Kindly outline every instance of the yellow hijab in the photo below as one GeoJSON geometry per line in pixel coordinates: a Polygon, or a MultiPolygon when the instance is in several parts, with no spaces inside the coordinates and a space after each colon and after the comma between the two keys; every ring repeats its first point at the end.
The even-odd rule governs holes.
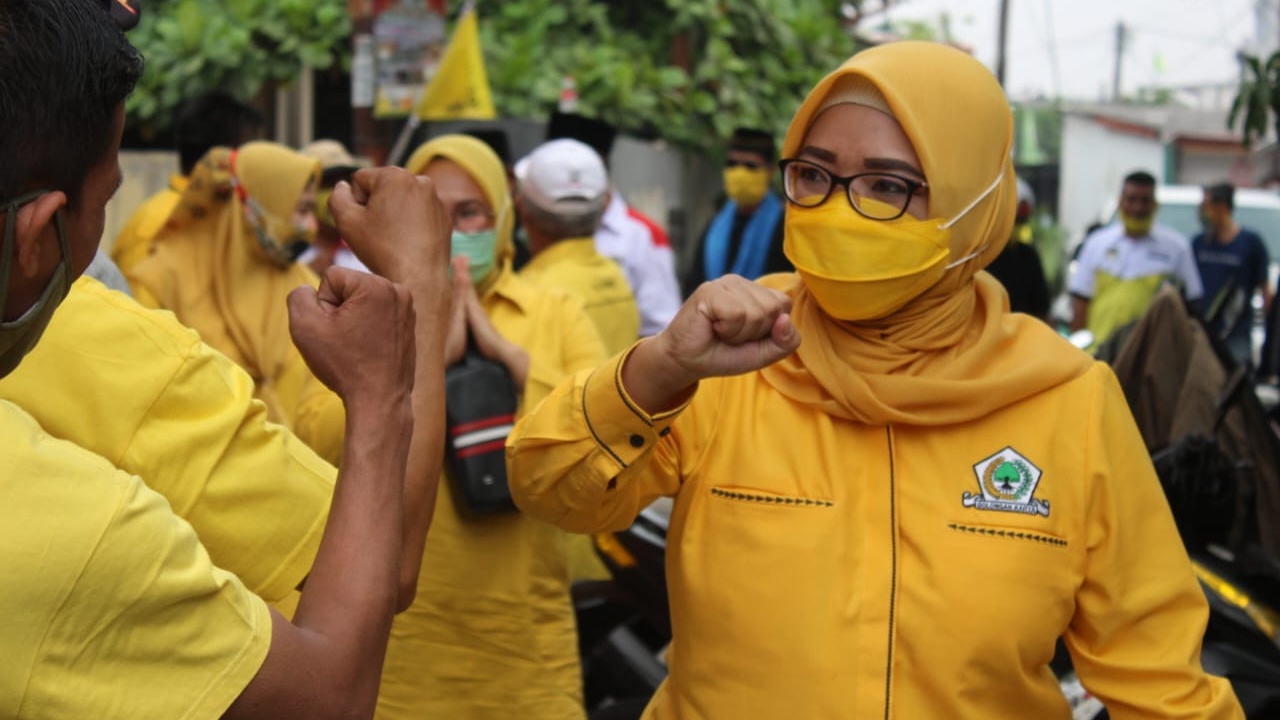
{"type": "Polygon", "coordinates": [[[860,52],[823,80],[808,95],[790,125],[783,145],[783,157],[794,157],[829,94],[844,76],[860,76],[878,89],[915,148],[930,186],[930,216],[952,218],[982,193],[998,176],[1002,182],[952,227],[952,257],[977,256],[947,271],[941,280],[887,318],[863,322],[841,322],[827,316],[795,275],[769,276],[761,282],[789,293],[803,344],[794,355],[765,369],[762,376],[785,396],[837,416],[871,424],[943,425],[975,419],[1083,374],[1092,361],[1039,320],[1009,313],[1007,294],[997,281],[980,270],[1002,251],[1015,217],[1016,183],[1011,158],[1013,127],[1009,104],[992,74],[974,58],[950,47],[925,42],[898,42],[860,52]]]}
{"type": "Polygon", "coordinates": [[[410,173],[421,174],[433,159],[442,158],[456,163],[479,185],[495,214],[496,241],[494,270],[478,285],[477,291],[482,299],[510,282],[515,251],[513,235],[514,215],[510,190],[506,170],[501,160],[487,144],[471,135],[449,134],[432,139],[413,152],[405,166],[410,173]]]}
{"type": "Polygon", "coordinates": [[[286,296],[302,284],[316,285],[318,280],[310,270],[296,262],[281,268],[263,249],[246,213],[244,196],[250,198],[264,211],[266,232],[281,241],[289,236],[295,208],[306,186],[319,180],[320,163],[273,142],[251,142],[234,151],[228,148],[214,148],[199,161],[176,209],[157,236],[157,251],[136,269],[134,277],[161,307],[172,310],[183,323],[199,331],[204,339],[245,368],[258,384],[259,395],[271,409],[275,420],[286,422],[275,403],[271,383],[294,351],[288,328],[286,296]],[[232,170],[233,151],[235,177],[245,196],[234,189],[232,170]]]}

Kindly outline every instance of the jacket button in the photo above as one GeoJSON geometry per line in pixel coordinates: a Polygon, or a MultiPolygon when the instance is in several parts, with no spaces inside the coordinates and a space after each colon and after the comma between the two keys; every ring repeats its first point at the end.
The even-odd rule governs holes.
{"type": "Polygon", "coordinates": [[[643,447],[645,441],[643,437],[637,434],[630,435],[629,441],[632,447],[638,448],[643,447]]]}

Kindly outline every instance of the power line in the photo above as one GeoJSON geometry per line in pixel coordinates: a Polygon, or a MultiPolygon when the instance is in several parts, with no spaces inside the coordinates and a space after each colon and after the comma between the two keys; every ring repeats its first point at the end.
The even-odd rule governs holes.
{"type": "Polygon", "coordinates": [[[1051,67],[1051,74],[1055,97],[1062,97],[1061,77],[1052,10],[1050,0],[1044,0],[1044,21],[1048,40],[1046,44],[1051,67]]]}

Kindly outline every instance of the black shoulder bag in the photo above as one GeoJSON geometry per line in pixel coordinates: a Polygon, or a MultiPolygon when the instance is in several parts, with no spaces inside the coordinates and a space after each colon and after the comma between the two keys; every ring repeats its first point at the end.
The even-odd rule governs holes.
{"type": "Polygon", "coordinates": [[[518,399],[514,381],[504,365],[482,355],[469,336],[467,351],[462,360],[446,369],[445,381],[448,446],[451,459],[456,494],[464,508],[474,514],[483,515],[515,510],[507,479],[505,455],[505,441],[513,427],[518,399]]]}

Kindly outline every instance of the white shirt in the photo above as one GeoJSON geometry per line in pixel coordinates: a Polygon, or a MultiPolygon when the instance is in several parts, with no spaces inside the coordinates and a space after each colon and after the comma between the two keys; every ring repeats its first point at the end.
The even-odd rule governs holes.
{"type": "Polygon", "coordinates": [[[1085,239],[1075,271],[1068,284],[1069,293],[1091,299],[1095,293],[1096,273],[1102,272],[1121,280],[1130,280],[1159,275],[1179,278],[1187,300],[1197,300],[1203,295],[1203,287],[1189,241],[1177,231],[1157,223],[1146,236],[1139,238],[1128,238],[1121,223],[1116,222],[1097,230],[1085,239]]]}
{"type": "Polygon", "coordinates": [[[622,268],[634,295],[641,315],[640,336],[654,335],[667,326],[681,306],[681,293],[675,270],[674,254],[663,230],[638,219],[615,189],[595,237],[595,243],[598,252],[617,261],[622,268]]]}

